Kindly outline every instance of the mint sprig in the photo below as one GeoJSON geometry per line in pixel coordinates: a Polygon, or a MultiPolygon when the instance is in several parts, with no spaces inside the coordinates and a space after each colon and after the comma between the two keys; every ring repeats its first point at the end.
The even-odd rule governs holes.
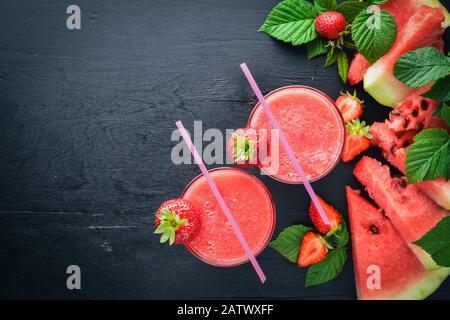
{"type": "Polygon", "coordinates": [[[266,33],[279,40],[291,43],[294,45],[300,45],[313,40],[318,36],[315,29],[315,22],[316,12],[314,6],[310,3],[304,0],[285,0],[278,4],[270,13],[267,19],[259,31],[266,33]]]}
{"type": "Polygon", "coordinates": [[[442,267],[450,267],[450,215],[442,219],[430,230],[421,238],[412,244],[419,246],[429,254],[436,263],[438,265],[442,267]]]}
{"type": "Polygon", "coordinates": [[[440,129],[428,129],[421,132],[414,137],[414,143],[409,147],[405,162],[406,170],[406,174],[409,183],[413,183],[422,181],[433,180],[441,176],[446,179],[450,179],[450,137],[446,130],[440,129]]]}
{"type": "Polygon", "coordinates": [[[352,38],[358,49],[370,63],[373,63],[387,53],[393,45],[397,35],[397,26],[395,20],[391,14],[384,10],[374,10],[374,12],[361,11],[355,18],[352,25],[352,38]]]}
{"type": "Polygon", "coordinates": [[[418,88],[426,85],[431,82],[439,79],[449,74],[450,72],[450,58],[443,55],[438,49],[431,47],[426,47],[407,52],[398,59],[394,67],[394,74],[397,79],[401,81],[409,87],[418,88]]]}

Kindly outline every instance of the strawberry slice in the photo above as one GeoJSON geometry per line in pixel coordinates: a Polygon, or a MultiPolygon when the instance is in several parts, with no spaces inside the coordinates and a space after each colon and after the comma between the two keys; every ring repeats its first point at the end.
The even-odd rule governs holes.
{"type": "Polygon", "coordinates": [[[320,233],[329,235],[335,232],[338,228],[342,220],[342,217],[339,212],[317,195],[317,197],[328,218],[330,224],[326,224],[323,220],[319,212],[313,202],[311,202],[309,210],[310,217],[313,223],[316,228],[320,233]]]}
{"type": "Polygon", "coordinates": [[[370,140],[372,136],[369,132],[370,126],[366,126],[364,121],[360,122],[360,120],[356,119],[351,122],[346,124],[346,137],[343,150],[342,157],[342,162],[348,162],[354,159],[358,155],[370,147],[370,140]]]}
{"type": "Polygon", "coordinates": [[[299,267],[306,267],[324,260],[327,255],[328,251],[326,244],[325,246],[326,241],[320,235],[313,232],[308,232],[304,237],[302,241],[299,254],[298,263],[299,267]]]}
{"type": "Polygon", "coordinates": [[[335,103],[337,107],[340,111],[343,117],[344,122],[350,122],[358,118],[362,115],[363,111],[363,101],[358,98],[356,94],[356,89],[353,95],[348,92],[343,94],[337,98],[336,103],[335,103]]]}

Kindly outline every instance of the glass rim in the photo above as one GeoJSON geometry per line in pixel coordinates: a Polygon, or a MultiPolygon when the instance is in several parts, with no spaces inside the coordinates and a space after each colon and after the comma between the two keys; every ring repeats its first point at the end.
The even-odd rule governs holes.
{"type": "MultiPolygon", "coordinates": [[[[332,110],[338,117],[341,121],[340,129],[341,135],[340,143],[338,149],[339,151],[335,161],[322,173],[316,177],[309,179],[309,182],[314,182],[319,180],[323,178],[331,172],[337,165],[341,159],[345,140],[345,127],[342,115],[332,99],[328,95],[321,91],[315,88],[309,86],[303,85],[287,85],[289,86],[284,86],[271,91],[264,96],[264,98],[267,98],[273,94],[286,89],[290,89],[294,88],[310,90],[320,95],[326,99],[333,106],[332,110]]],[[[264,170],[264,168],[258,167],[264,174],[270,177],[275,180],[286,184],[297,185],[301,185],[304,183],[301,181],[294,181],[286,180],[271,174],[264,170]]],[[[251,121],[256,111],[260,106],[260,102],[258,101],[251,111],[247,124],[248,127],[251,127],[251,121]]]]}
{"type": "MultiPolygon", "coordinates": [[[[254,255],[256,258],[266,248],[275,231],[276,219],[276,209],[274,201],[270,191],[264,183],[254,175],[240,168],[232,167],[227,167],[219,167],[207,170],[209,172],[225,170],[238,171],[245,174],[255,181],[257,185],[262,186],[269,199],[271,206],[272,219],[273,223],[262,246],[254,255]]],[[[204,257],[197,253],[188,243],[183,244],[193,256],[206,263],[218,267],[232,267],[241,265],[249,262],[249,258],[245,255],[245,259],[244,260],[226,264],[217,262],[209,261],[204,257]]],[[[185,188],[180,197],[182,199],[186,192],[193,183],[199,179],[203,177],[203,174],[199,174],[190,181],[185,188]]]]}

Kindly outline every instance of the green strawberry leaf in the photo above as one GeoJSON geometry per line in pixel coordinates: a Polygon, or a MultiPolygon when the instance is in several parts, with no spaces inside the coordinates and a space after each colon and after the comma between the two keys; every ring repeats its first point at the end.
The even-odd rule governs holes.
{"type": "Polygon", "coordinates": [[[352,38],[358,49],[370,63],[373,63],[388,52],[392,46],[397,36],[397,28],[395,20],[391,14],[384,10],[380,10],[375,12],[371,12],[363,11],[358,14],[354,20],[352,26],[352,38]]]}
{"type": "Polygon", "coordinates": [[[385,3],[389,0],[369,0],[370,4],[373,5],[380,5],[385,3]]]}
{"type": "Polygon", "coordinates": [[[357,15],[362,11],[367,9],[368,5],[369,4],[365,2],[353,1],[346,1],[337,5],[336,10],[338,12],[342,13],[345,17],[348,23],[351,24],[354,20],[357,15]]]}
{"type": "Polygon", "coordinates": [[[270,13],[267,19],[259,31],[266,33],[279,40],[290,43],[294,45],[300,45],[313,40],[318,36],[315,29],[315,19],[316,15],[314,7],[312,4],[304,0],[285,0],[278,4],[270,13]]]}
{"type": "Polygon", "coordinates": [[[307,55],[308,59],[313,59],[313,58],[323,54],[327,53],[327,49],[326,46],[327,42],[324,38],[319,36],[320,37],[318,37],[312,41],[307,43],[307,55]]]}
{"type": "Polygon", "coordinates": [[[314,0],[314,6],[318,14],[329,11],[335,11],[337,5],[336,0],[314,0]]]}
{"type": "Polygon", "coordinates": [[[339,51],[337,60],[338,66],[338,72],[341,79],[344,84],[348,83],[347,82],[347,79],[349,67],[349,63],[347,55],[343,50],[339,51]]]}
{"type": "Polygon", "coordinates": [[[450,215],[442,219],[430,230],[421,238],[412,243],[419,246],[427,252],[432,257],[436,264],[442,267],[450,267],[450,215]]]}
{"type": "Polygon", "coordinates": [[[346,248],[342,247],[339,247],[330,251],[327,256],[324,260],[316,264],[310,266],[307,271],[306,278],[305,287],[308,287],[325,283],[335,278],[339,275],[342,270],[347,258],[346,248]]]}
{"type": "Polygon", "coordinates": [[[307,232],[311,231],[311,228],[305,226],[298,224],[300,225],[294,225],[287,228],[282,231],[275,240],[271,241],[268,246],[276,250],[283,256],[291,262],[297,263],[300,248],[303,238],[307,232]]]}
{"type": "Polygon", "coordinates": [[[396,78],[405,84],[410,87],[417,88],[424,86],[431,82],[443,77],[450,73],[450,58],[447,57],[440,53],[438,49],[430,47],[425,47],[408,52],[400,57],[397,61],[394,67],[394,74],[396,78]]]}
{"type": "Polygon", "coordinates": [[[406,159],[406,174],[409,183],[412,183],[429,180],[433,180],[442,175],[445,179],[450,179],[450,138],[446,130],[440,129],[429,129],[421,132],[414,137],[414,143],[409,147],[406,159]]]}
{"type": "Polygon", "coordinates": [[[339,50],[337,49],[332,48],[328,51],[324,67],[328,67],[336,63],[338,59],[339,50]]]}
{"type": "Polygon", "coordinates": [[[441,109],[441,114],[442,118],[447,125],[450,126],[450,106],[448,104],[444,103],[443,102],[441,109]]]}
{"type": "Polygon", "coordinates": [[[448,75],[443,78],[438,79],[429,90],[421,94],[422,97],[424,97],[436,100],[445,101],[450,100],[450,75],[448,75]]]}

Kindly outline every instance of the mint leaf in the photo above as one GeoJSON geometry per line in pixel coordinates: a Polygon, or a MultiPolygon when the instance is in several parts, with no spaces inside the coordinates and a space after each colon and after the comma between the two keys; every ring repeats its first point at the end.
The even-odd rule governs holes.
{"type": "Polygon", "coordinates": [[[326,239],[335,247],[343,247],[347,245],[349,241],[349,236],[348,229],[344,220],[343,218],[338,229],[335,233],[328,238],[326,239]]]}
{"type": "Polygon", "coordinates": [[[450,138],[446,130],[440,129],[429,129],[421,132],[414,137],[414,143],[409,147],[406,159],[406,174],[409,183],[412,183],[429,180],[433,180],[442,175],[445,179],[450,179],[450,138]]]}
{"type": "Polygon", "coordinates": [[[315,10],[312,4],[304,0],[285,0],[277,5],[270,13],[267,19],[259,31],[266,33],[279,40],[291,43],[294,45],[300,45],[313,40],[318,36],[315,29],[315,10]]]}
{"type": "Polygon", "coordinates": [[[443,103],[441,109],[441,116],[445,123],[449,126],[450,126],[450,106],[445,103],[443,103]]]}
{"type": "Polygon", "coordinates": [[[450,58],[447,57],[441,54],[438,49],[430,47],[426,47],[408,52],[400,57],[397,61],[394,67],[394,74],[396,78],[405,84],[410,87],[417,88],[424,86],[431,82],[443,77],[450,73],[450,58]]]}
{"type": "Polygon", "coordinates": [[[349,63],[347,55],[344,51],[339,51],[337,60],[338,66],[338,72],[341,79],[344,84],[348,83],[347,82],[347,79],[349,67],[349,63]]]}
{"type": "Polygon", "coordinates": [[[336,0],[314,0],[314,6],[318,14],[328,11],[335,11],[337,5],[336,0]]]}
{"type": "Polygon", "coordinates": [[[414,244],[419,246],[423,249],[432,257],[436,264],[442,267],[450,267],[450,215],[442,219],[430,230],[421,238],[412,244],[414,244]]]}
{"type": "Polygon", "coordinates": [[[307,55],[308,59],[311,59],[317,56],[327,53],[327,49],[326,47],[327,41],[322,37],[318,37],[312,41],[307,43],[307,55]]]}
{"type": "Polygon", "coordinates": [[[306,278],[305,287],[308,287],[321,284],[329,281],[337,277],[342,270],[347,258],[346,249],[343,247],[339,247],[330,251],[327,256],[324,260],[316,264],[310,266],[307,271],[306,278]]]}
{"type": "Polygon", "coordinates": [[[445,77],[437,80],[429,90],[421,94],[422,97],[424,97],[436,100],[445,101],[450,100],[450,74],[445,77]]]}
{"type": "Polygon", "coordinates": [[[392,46],[397,36],[397,28],[395,20],[391,14],[384,10],[380,10],[376,12],[370,12],[364,11],[358,14],[354,20],[352,26],[352,38],[358,49],[370,63],[373,63],[388,52],[392,46]]]}
{"type": "Polygon", "coordinates": [[[337,5],[336,10],[338,12],[342,13],[345,17],[348,23],[351,24],[357,15],[362,11],[367,9],[368,5],[366,2],[352,1],[346,1],[337,5]]]}
{"type": "Polygon", "coordinates": [[[287,259],[291,262],[297,263],[300,247],[304,236],[307,232],[311,231],[311,228],[301,225],[294,225],[285,229],[280,233],[276,239],[270,242],[268,246],[276,250],[287,259]]]}

